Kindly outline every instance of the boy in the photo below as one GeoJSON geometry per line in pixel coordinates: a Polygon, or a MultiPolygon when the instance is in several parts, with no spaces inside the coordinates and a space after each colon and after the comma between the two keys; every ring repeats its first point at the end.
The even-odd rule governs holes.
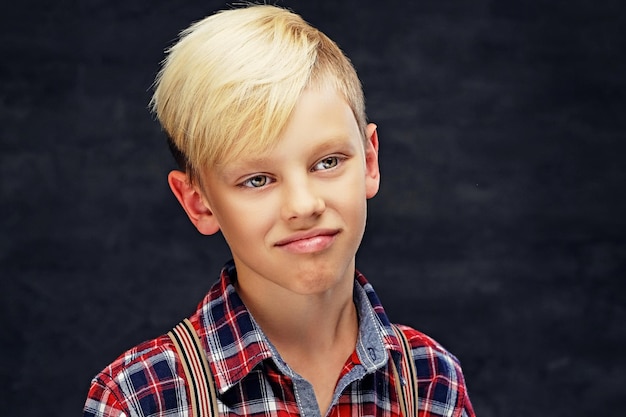
{"type": "MultiPolygon", "coordinates": [[[[189,27],[170,50],[157,79],[152,105],[182,169],[171,172],[167,182],[198,232],[209,235],[222,231],[233,257],[188,322],[198,336],[200,355],[206,358],[209,384],[214,384],[213,400],[220,415],[267,417],[292,415],[315,416],[474,416],[458,361],[433,340],[411,328],[399,327],[410,343],[408,362],[402,362],[401,337],[397,337],[373,289],[355,268],[355,255],[362,238],[366,217],[366,200],[377,194],[379,183],[377,126],[366,123],[361,85],[350,62],[330,39],[287,10],[267,5],[252,5],[215,14],[189,27]],[[416,365],[418,413],[407,410],[407,386],[413,379],[404,364],[416,365]]],[[[189,416],[205,389],[195,390],[195,378],[187,372],[175,338],[165,335],[132,348],[94,378],[84,410],[85,416],[189,416]]]]}

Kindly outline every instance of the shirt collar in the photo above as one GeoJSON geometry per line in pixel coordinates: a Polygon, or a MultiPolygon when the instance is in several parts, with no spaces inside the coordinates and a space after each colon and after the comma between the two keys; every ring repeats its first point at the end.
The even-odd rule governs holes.
{"type": "MultiPolygon", "coordinates": [[[[223,393],[236,384],[264,360],[272,358],[281,369],[282,361],[239,297],[233,284],[236,280],[235,264],[231,261],[222,268],[220,279],[209,291],[199,307],[201,313],[199,334],[205,341],[208,347],[207,358],[215,379],[217,391],[223,393]]],[[[356,349],[359,360],[369,373],[383,366],[388,360],[388,351],[400,351],[400,347],[378,297],[363,275],[357,271],[355,275],[354,298],[359,317],[359,334],[356,349]]]]}
{"type": "Polygon", "coordinates": [[[401,351],[400,344],[396,337],[391,324],[377,295],[372,286],[360,272],[356,271],[355,275],[354,298],[356,307],[359,314],[359,336],[356,349],[359,359],[368,372],[372,372],[387,363],[389,352],[398,352],[398,358],[401,351]]]}

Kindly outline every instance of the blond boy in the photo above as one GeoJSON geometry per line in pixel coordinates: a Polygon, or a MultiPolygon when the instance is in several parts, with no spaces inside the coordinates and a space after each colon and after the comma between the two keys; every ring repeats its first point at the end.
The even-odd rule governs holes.
{"type": "MultiPolygon", "coordinates": [[[[400,416],[403,409],[398,398],[407,377],[393,378],[401,360],[400,344],[370,284],[355,268],[355,255],[363,235],[366,218],[366,200],[376,195],[379,185],[377,126],[366,122],[361,85],[350,62],[332,41],[288,10],[266,5],[256,5],[220,12],[189,27],[169,52],[157,80],[152,104],[181,168],[168,174],[169,186],[197,230],[207,236],[221,231],[234,257],[223,269],[221,275],[189,320],[199,337],[216,390],[216,404],[221,416],[400,416]]],[[[94,378],[84,410],[84,416],[189,416],[192,409],[189,375],[185,374],[170,338],[164,335],[129,350],[94,378]]],[[[417,331],[401,325],[417,370],[418,416],[474,416],[458,361],[436,342],[417,331]]]]}

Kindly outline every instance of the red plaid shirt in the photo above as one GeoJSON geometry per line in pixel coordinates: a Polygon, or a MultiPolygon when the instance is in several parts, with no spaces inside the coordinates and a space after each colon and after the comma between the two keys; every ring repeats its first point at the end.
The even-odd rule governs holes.
{"type": "MultiPolygon", "coordinates": [[[[232,284],[237,274],[230,262],[222,271],[220,280],[213,286],[190,319],[203,344],[216,385],[220,414],[227,416],[272,417],[303,416],[309,417],[321,416],[312,386],[289,368],[255,322],[237,294],[232,284]]],[[[107,416],[147,417],[152,416],[174,417],[191,416],[190,399],[185,374],[169,337],[164,335],[139,345],[123,354],[93,379],[84,410],[84,417],[107,416]]],[[[399,417],[400,411],[390,358],[398,362],[401,348],[375,292],[364,276],[356,272],[354,299],[359,315],[359,337],[356,348],[341,372],[327,417],[373,416],[399,417]]],[[[429,337],[408,327],[400,326],[410,342],[417,371],[419,417],[444,416],[474,416],[459,363],[456,358],[429,337]]]]}

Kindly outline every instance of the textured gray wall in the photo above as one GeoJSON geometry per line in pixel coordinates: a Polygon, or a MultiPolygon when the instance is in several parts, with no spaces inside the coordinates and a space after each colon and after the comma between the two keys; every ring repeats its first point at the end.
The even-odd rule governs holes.
{"type": "MultiPolygon", "coordinates": [[[[619,416],[626,390],[626,292],[625,183],[626,3],[618,1],[369,1],[283,1],[336,40],[353,60],[365,85],[369,117],[379,125],[383,179],[381,193],[371,202],[368,226],[358,265],[376,287],[392,320],[409,324],[438,339],[461,359],[478,416],[619,416]]],[[[31,0],[4,7],[0,19],[0,329],[0,413],[4,416],[63,416],[79,414],[92,376],[129,346],[162,333],[193,310],[229,255],[220,237],[204,238],[195,231],[169,192],[165,176],[172,163],[159,128],[146,109],[152,82],[164,49],[188,23],[224,6],[222,2],[111,1],[49,2],[31,0]]]]}

